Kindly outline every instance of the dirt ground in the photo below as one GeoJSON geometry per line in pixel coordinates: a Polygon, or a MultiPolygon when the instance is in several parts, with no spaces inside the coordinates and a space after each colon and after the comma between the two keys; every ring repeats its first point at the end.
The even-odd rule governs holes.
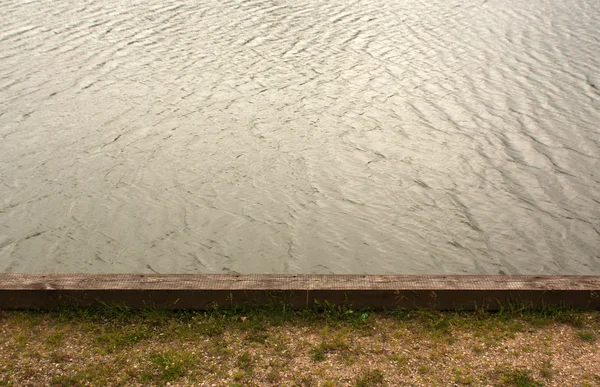
{"type": "Polygon", "coordinates": [[[600,332],[600,316],[599,312],[551,311],[542,312],[518,311],[499,313],[475,312],[449,313],[423,311],[381,312],[341,309],[315,311],[258,310],[252,311],[213,311],[205,313],[151,311],[135,312],[121,310],[33,312],[0,312],[0,386],[380,386],[600,386],[600,349],[597,339],[600,332]]]}

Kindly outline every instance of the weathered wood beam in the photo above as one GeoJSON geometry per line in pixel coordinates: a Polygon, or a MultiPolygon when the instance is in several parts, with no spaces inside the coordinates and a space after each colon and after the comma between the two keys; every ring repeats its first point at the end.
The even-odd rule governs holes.
{"type": "Polygon", "coordinates": [[[62,307],[82,307],[106,304],[119,304],[135,309],[150,307],[176,309],[206,309],[215,307],[250,306],[284,302],[296,308],[311,307],[318,301],[326,301],[332,304],[346,304],[354,308],[431,308],[445,310],[472,310],[478,308],[493,310],[515,303],[537,308],[552,306],[566,306],[583,309],[600,309],[600,276],[533,276],[529,275],[507,276],[472,275],[305,275],[253,274],[241,275],[219,274],[212,275],[180,274],[148,275],[121,274],[19,274],[0,273],[0,309],[50,309],[62,307]]]}

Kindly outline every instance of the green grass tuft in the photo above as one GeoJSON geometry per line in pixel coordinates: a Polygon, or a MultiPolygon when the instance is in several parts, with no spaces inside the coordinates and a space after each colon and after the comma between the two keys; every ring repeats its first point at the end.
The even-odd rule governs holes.
{"type": "Polygon", "coordinates": [[[578,334],[579,339],[587,343],[592,343],[596,342],[597,338],[596,334],[592,333],[594,332],[584,331],[579,331],[578,334]]]}
{"type": "Polygon", "coordinates": [[[186,375],[187,370],[196,364],[197,360],[196,356],[184,352],[170,351],[163,352],[156,352],[150,355],[149,359],[152,364],[154,369],[153,372],[144,372],[141,376],[143,382],[159,381],[160,383],[172,382],[186,375]]]}
{"type": "Polygon", "coordinates": [[[531,371],[527,370],[519,369],[506,369],[501,372],[501,381],[505,386],[520,387],[542,387],[545,385],[543,383],[534,379],[531,375],[531,371]]]}
{"type": "Polygon", "coordinates": [[[384,378],[383,374],[380,370],[376,369],[372,370],[362,373],[356,380],[355,387],[367,387],[384,386],[384,378]]]}
{"type": "Polygon", "coordinates": [[[254,363],[252,358],[249,352],[245,351],[237,358],[236,365],[247,373],[251,373],[253,370],[254,363]]]}

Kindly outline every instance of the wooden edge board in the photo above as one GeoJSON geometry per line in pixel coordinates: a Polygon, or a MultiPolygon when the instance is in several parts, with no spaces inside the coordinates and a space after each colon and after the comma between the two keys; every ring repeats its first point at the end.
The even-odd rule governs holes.
{"type": "Polygon", "coordinates": [[[512,303],[517,303],[530,307],[566,306],[584,309],[600,309],[600,276],[562,275],[525,275],[505,276],[483,275],[358,275],[262,274],[55,274],[26,274],[0,273],[0,309],[49,309],[63,307],[84,307],[111,304],[123,305],[134,309],[148,307],[179,309],[204,309],[229,306],[253,306],[283,302],[296,308],[310,307],[319,301],[346,305],[356,308],[406,308],[461,309],[470,310],[479,308],[493,310],[512,303]]]}

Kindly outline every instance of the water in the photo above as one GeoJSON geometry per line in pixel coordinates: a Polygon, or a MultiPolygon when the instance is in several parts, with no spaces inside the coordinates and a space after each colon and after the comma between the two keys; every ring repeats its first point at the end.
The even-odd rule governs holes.
{"type": "Polygon", "coordinates": [[[0,272],[177,273],[357,273],[600,274],[600,2],[596,0],[462,0],[350,1],[346,0],[254,1],[4,0],[0,9],[0,272]]]}

